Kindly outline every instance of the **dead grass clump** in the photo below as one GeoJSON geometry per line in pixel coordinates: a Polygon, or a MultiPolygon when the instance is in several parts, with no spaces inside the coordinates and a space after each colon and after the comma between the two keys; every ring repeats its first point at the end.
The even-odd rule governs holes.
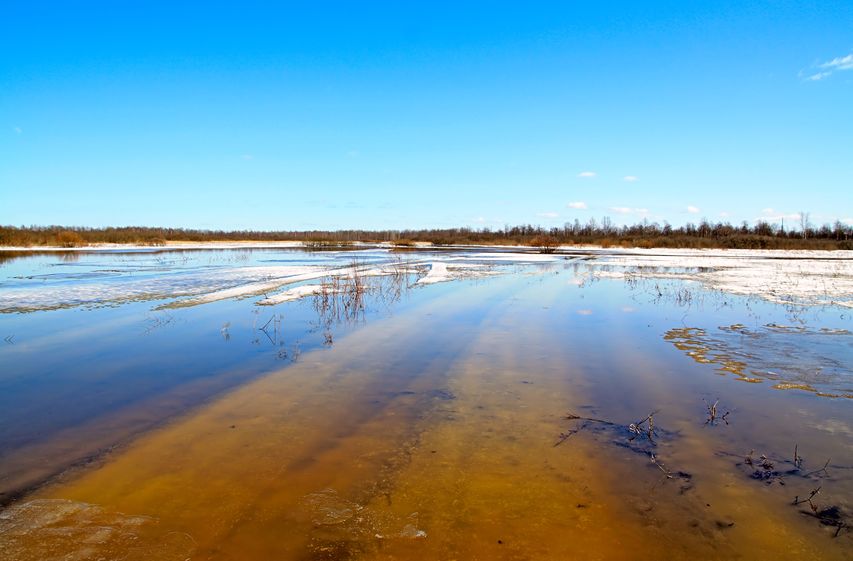
{"type": "Polygon", "coordinates": [[[538,248],[539,252],[546,254],[554,253],[560,243],[556,237],[548,235],[543,235],[541,236],[537,236],[531,239],[528,245],[538,248]]]}

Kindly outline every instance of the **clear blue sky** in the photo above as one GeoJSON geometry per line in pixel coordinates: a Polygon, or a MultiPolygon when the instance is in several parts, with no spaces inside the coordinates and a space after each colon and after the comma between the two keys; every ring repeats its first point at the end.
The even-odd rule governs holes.
{"type": "Polygon", "coordinates": [[[0,7],[0,224],[132,225],[271,229],[487,226],[522,223],[550,225],[608,215],[617,223],[647,219],[671,221],[776,219],[808,209],[814,222],[853,220],[853,2],[623,2],[484,3],[402,2],[45,2],[5,0],[0,7]]]}

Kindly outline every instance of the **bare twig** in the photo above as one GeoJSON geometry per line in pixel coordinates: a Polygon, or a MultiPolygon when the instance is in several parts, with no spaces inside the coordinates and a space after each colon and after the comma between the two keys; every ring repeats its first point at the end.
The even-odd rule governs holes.
{"type": "Polygon", "coordinates": [[[673,477],[671,473],[656,457],[654,453],[650,453],[650,458],[652,463],[658,467],[665,475],[667,479],[672,479],[673,477]]]}
{"type": "Polygon", "coordinates": [[[563,432],[561,432],[556,443],[552,446],[554,447],[558,446],[564,442],[573,435],[577,433],[586,426],[582,424],[580,427],[563,432]]]}
{"type": "Polygon", "coordinates": [[[827,460],[822,468],[815,470],[814,470],[803,475],[803,477],[808,477],[815,474],[823,472],[825,474],[823,475],[828,475],[828,466],[831,460],[831,459],[832,458],[828,459],[827,460]]]}
{"type": "Polygon", "coordinates": [[[809,496],[801,500],[797,494],[793,502],[794,505],[798,505],[807,502],[811,505],[813,512],[817,508],[812,504],[811,499],[815,497],[821,491],[821,486],[817,487],[810,492],[809,496]]]}

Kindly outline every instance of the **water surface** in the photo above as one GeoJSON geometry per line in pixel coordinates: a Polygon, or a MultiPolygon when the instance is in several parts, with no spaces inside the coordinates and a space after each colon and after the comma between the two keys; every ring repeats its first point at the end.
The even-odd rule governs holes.
{"type": "MultiPolygon", "coordinates": [[[[62,305],[0,315],[0,327],[15,337],[1,348],[0,466],[6,509],[0,513],[0,558],[215,559],[635,559],[641,555],[666,559],[849,559],[853,479],[853,435],[850,315],[840,307],[796,308],[707,290],[694,283],[675,281],[664,291],[615,280],[588,281],[595,260],[559,255],[548,261],[492,261],[472,252],[472,261],[490,265],[490,275],[424,286],[415,284],[422,270],[395,280],[377,276],[358,313],[331,316],[316,296],[271,307],[256,306],[261,294],[181,308],[162,308],[176,297],[156,292],[166,286],[191,294],[258,280],[243,270],[279,262],[301,267],[345,264],[353,253],[308,254],[292,250],[214,253],[85,255],[68,262],[54,256],[33,256],[5,263],[0,292],[48,284],[62,305]],[[60,282],[74,285],[75,294],[103,294],[105,306],[61,297],[60,282]],[[111,283],[132,283],[147,278],[131,290],[113,290],[111,283]]],[[[446,261],[453,255],[412,252],[411,261],[446,261]]],[[[375,248],[360,256],[373,264],[389,259],[389,252],[375,248]]]]}

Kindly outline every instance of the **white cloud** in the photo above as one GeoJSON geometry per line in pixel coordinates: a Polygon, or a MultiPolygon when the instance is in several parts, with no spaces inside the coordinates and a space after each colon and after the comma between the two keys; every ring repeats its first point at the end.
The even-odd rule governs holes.
{"type": "Polygon", "coordinates": [[[583,171],[578,174],[578,177],[583,178],[593,178],[597,176],[597,173],[592,171],[583,171]]]}
{"type": "Polygon", "coordinates": [[[635,182],[639,180],[640,179],[636,176],[629,175],[622,178],[627,182],[635,182]]]}
{"type": "Polygon", "coordinates": [[[843,57],[837,57],[832,60],[827,62],[820,65],[820,68],[835,69],[842,70],[846,70],[853,69],[853,52],[843,57]]]}
{"type": "Polygon", "coordinates": [[[538,216],[543,218],[554,219],[559,217],[559,213],[550,211],[548,212],[544,212],[538,213],[537,217],[538,216]]]}
{"type": "Polygon", "coordinates": [[[686,208],[686,211],[691,214],[698,214],[701,210],[697,207],[692,205],[688,205],[686,208]]]}
{"type": "MultiPolygon", "coordinates": [[[[808,75],[804,79],[808,81],[818,81],[828,77],[837,71],[849,70],[853,69],[853,52],[845,56],[837,57],[829,61],[816,65],[818,71],[808,75]]],[[[801,71],[801,77],[803,74],[801,71]]]]}
{"type": "Polygon", "coordinates": [[[610,207],[611,211],[618,214],[629,215],[627,214],[645,215],[649,213],[649,210],[645,208],[638,208],[615,206],[617,207],[610,207]]]}
{"type": "Polygon", "coordinates": [[[577,310],[577,315],[589,316],[593,314],[593,311],[589,309],[580,309],[582,310],[577,310]]]}
{"type": "Polygon", "coordinates": [[[719,213],[719,217],[722,218],[727,218],[731,216],[731,214],[730,213],[726,211],[723,211],[719,213]]]}
{"type": "Polygon", "coordinates": [[[254,158],[254,156],[250,154],[244,154],[240,157],[244,160],[253,160],[254,158]]]}
{"type": "Polygon", "coordinates": [[[853,218],[845,218],[841,221],[844,223],[848,225],[853,226],[853,218]]]}
{"type": "Polygon", "coordinates": [[[567,207],[570,208],[578,210],[586,210],[588,207],[586,203],[582,201],[578,201],[574,202],[567,203],[567,207]]]}
{"type": "Polygon", "coordinates": [[[22,129],[19,127],[18,126],[14,127],[14,129],[17,134],[21,134],[22,133],[22,129]]]}
{"type": "Polygon", "coordinates": [[[480,216],[473,219],[474,222],[479,223],[481,224],[486,222],[486,221],[485,217],[481,216],[480,216]]]}

